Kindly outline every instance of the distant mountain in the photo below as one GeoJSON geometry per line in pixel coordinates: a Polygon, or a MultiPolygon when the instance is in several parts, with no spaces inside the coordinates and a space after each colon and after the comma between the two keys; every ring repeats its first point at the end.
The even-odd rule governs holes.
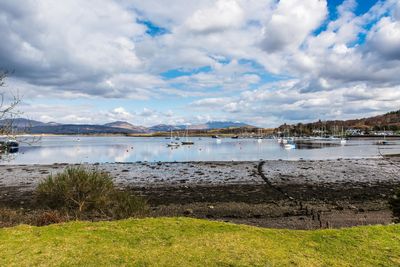
{"type": "Polygon", "coordinates": [[[31,120],[23,118],[16,118],[14,119],[6,119],[0,120],[0,125],[11,125],[15,128],[26,128],[45,125],[47,124],[39,121],[31,120]]]}
{"type": "MultiPolygon", "coordinates": [[[[125,121],[116,121],[102,125],[86,124],[62,124],[55,122],[44,123],[39,121],[17,118],[12,121],[14,129],[20,132],[36,134],[126,134],[139,133],[162,132],[167,132],[172,129],[174,131],[179,130],[183,130],[187,128],[193,130],[203,130],[220,129],[246,127],[254,127],[244,123],[225,121],[213,121],[202,124],[197,124],[188,126],[184,125],[175,125],[161,124],[149,127],[137,126],[125,121]]],[[[0,125],[9,125],[10,120],[0,120],[0,125]]]]}
{"type": "Polygon", "coordinates": [[[133,130],[120,128],[104,126],[105,125],[74,124],[62,124],[60,125],[42,125],[28,128],[26,132],[33,134],[122,134],[139,133],[143,133],[133,130]]]}
{"type": "Polygon", "coordinates": [[[165,132],[173,130],[173,131],[177,130],[181,130],[186,129],[186,126],[182,125],[173,125],[163,124],[159,124],[150,127],[147,129],[151,132],[165,132]]]}
{"type": "Polygon", "coordinates": [[[218,129],[229,128],[248,127],[255,127],[241,122],[223,121],[209,121],[211,122],[207,122],[206,125],[208,129],[218,129]]]}
{"type": "Polygon", "coordinates": [[[141,126],[136,126],[129,123],[125,121],[114,121],[116,122],[107,123],[102,126],[117,128],[131,130],[137,132],[144,132],[142,133],[148,132],[148,128],[141,126]]]}
{"type": "Polygon", "coordinates": [[[185,125],[175,125],[161,124],[153,126],[148,128],[150,132],[162,132],[169,131],[172,129],[173,131],[178,130],[183,130],[187,128],[190,130],[201,130],[222,129],[230,128],[249,127],[255,127],[241,122],[222,121],[211,121],[203,124],[185,125]]]}

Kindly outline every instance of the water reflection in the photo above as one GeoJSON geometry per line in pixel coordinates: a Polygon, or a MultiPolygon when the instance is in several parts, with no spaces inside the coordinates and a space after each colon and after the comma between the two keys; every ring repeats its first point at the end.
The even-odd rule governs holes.
{"type": "Polygon", "coordinates": [[[260,142],[256,139],[233,139],[229,138],[221,139],[203,138],[192,138],[194,145],[175,147],[166,147],[169,140],[162,138],[116,137],[80,137],[79,143],[76,137],[70,136],[53,136],[51,137],[44,137],[38,142],[31,145],[21,145],[17,154],[4,164],[36,164],[100,162],[172,161],[248,161],[263,159],[274,159],[297,160],[301,158],[306,159],[325,159],[346,158],[377,157],[380,153],[400,153],[400,141],[391,141],[391,145],[378,146],[374,140],[350,140],[344,145],[324,145],[315,144],[311,145],[313,149],[302,149],[310,148],[310,144],[303,144],[297,145],[297,149],[286,150],[276,140],[264,139],[260,142]]]}

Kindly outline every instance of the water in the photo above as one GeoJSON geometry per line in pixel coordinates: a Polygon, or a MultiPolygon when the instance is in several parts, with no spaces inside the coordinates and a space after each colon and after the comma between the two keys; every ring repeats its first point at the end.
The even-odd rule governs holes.
{"type": "Polygon", "coordinates": [[[21,144],[19,152],[13,155],[5,161],[3,156],[2,164],[41,164],[64,163],[128,162],[145,161],[151,162],[160,161],[236,161],[245,161],[281,159],[286,160],[311,159],[316,160],[325,159],[375,157],[379,156],[379,152],[389,154],[400,153],[400,140],[392,141],[392,145],[380,146],[375,144],[376,140],[349,140],[345,146],[326,147],[317,149],[299,149],[287,150],[274,140],[264,139],[259,143],[254,139],[235,139],[225,138],[218,144],[214,138],[189,138],[196,143],[191,146],[181,146],[177,148],[168,148],[167,144],[170,140],[160,137],[100,137],[53,136],[49,137],[43,137],[38,141],[30,145],[21,144]]]}

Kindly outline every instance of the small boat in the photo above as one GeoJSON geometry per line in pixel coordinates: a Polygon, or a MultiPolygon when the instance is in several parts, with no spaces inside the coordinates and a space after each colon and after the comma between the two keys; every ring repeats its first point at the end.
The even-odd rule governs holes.
{"type": "Polygon", "coordinates": [[[384,140],[380,140],[375,143],[378,145],[387,145],[388,143],[388,141],[384,140]]]}
{"type": "Polygon", "coordinates": [[[15,148],[19,147],[19,143],[15,140],[9,140],[5,142],[4,145],[9,148],[15,148]]]}
{"type": "Polygon", "coordinates": [[[238,139],[240,137],[237,135],[230,137],[233,139],[238,139]]]}
{"type": "Polygon", "coordinates": [[[295,144],[291,143],[286,143],[284,146],[284,148],[288,150],[293,149],[297,148],[296,147],[295,144]]]}
{"type": "Polygon", "coordinates": [[[390,143],[386,140],[386,136],[384,133],[383,138],[383,140],[379,140],[377,143],[377,145],[387,145],[390,143]]]}
{"type": "Polygon", "coordinates": [[[181,144],[184,145],[192,145],[195,143],[192,141],[182,141],[181,144]]]}
{"type": "MultiPolygon", "coordinates": [[[[170,147],[178,147],[181,145],[177,142],[172,141],[168,143],[167,146],[170,147]]],[[[172,128],[171,131],[170,136],[171,134],[170,139],[172,139],[172,128]]]]}
{"type": "Polygon", "coordinates": [[[220,137],[217,135],[212,135],[211,138],[218,139],[220,137]]]}
{"type": "Polygon", "coordinates": [[[347,142],[347,140],[344,135],[344,128],[342,127],[341,137],[340,142],[341,145],[345,145],[347,142]]]}
{"type": "Polygon", "coordinates": [[[185,141],[182,141],[181,144],[184,145],[193,145],[194,143],[194,142],[189,140],[188,137],[189,133],[188,135],[188,128],[186,127],[185,137],[185,141]]]}
{"type": "Polygon", "coordinates": [[[263,135],[262,133],[262,129],[258,129],[258,136],[257,141],[258,143],[262,143],[262,139],[263,135]]]}
{"type": "Polygon", "coordinates": [[[166,145],[169,147],[178,147],[181,145],[179,143],[175,142],[171,142],[166,145]]]}
{"type": "Polygon", "coordinates": [[[14,153],[18,152],[19,148],[19,143],[17,141],[12,139],[13,140],[9,140],[0,142],[0,152],[3,152],[14,153]]]}

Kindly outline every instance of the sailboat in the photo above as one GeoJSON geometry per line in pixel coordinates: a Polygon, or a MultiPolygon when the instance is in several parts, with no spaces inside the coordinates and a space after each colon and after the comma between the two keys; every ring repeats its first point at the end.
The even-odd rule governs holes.
{"type": "Polygon", "coordinates": [[[260,143],[262,142],[262,129],[258,129],[258,137],[257,142],[260,143]]]}
{"type": "Polygon", "coordinates": [[[344,136],[344,131],[342,126],[342,134],[340,142],[341,145],[345,145],[347,142],[346,138],[344,136]]]}
{"type": "Polygon", "coordinates": [[[184,145],[193,145],[194,143],[194,142],[189,140],[188,137],[188,127],[186,127],[185,137],[185,141],[182,141],[181,144],[184,145]]]}
{"type": "MultiPolygon", "coordinates": [[[[167,144],[168,147],[178,147],[181,145],[177,142],[172,141],[167,144]]],[[[170,134],[170,139],[172,140],[172,129],[171,127],[170,134]]]]}
{"type": "Polygon", "coordinates": [[[177,136],[176,135],[175,140],[180,140],[179,133],[179,131],[176,132],[177,136]]]}
{"type": "Polygon", "coordinates": [[[388,143],[388,141],[386,139],[386,133],[384,128],[383,140],[378,141],[377,144],[380,145],[387,145],[388,143]]]}
{"type": "Polygon", "coordinates": [[[294,138],[293,137],[289,137],[290,135],[290,129],[288,129],[287,134],[287,138],[283,138],[282,141],[282,143],[285,149],[295,149],[296,147],[294,140],[294,138]]]}
{"type": "Polygon", "coordinates": [[[296,147],[294,143],[290,142],[291,143],[286,143],[284,146],[284,148],[288,150],[291,149],[295,149],[296,147]]]}
{"type": "Polygon", "coordinates": [[[79,142],[81,141],[79,137],[80,132],[80,128],[78,126],[77,136],[76,141],[79,142]]]}

